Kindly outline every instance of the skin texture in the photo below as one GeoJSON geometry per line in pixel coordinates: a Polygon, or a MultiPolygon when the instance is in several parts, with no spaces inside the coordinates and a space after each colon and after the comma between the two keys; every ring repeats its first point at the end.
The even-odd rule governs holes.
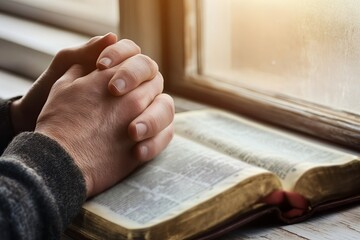
{"type": "Polygon", "coordinates": [[[141,54],[140,48],[133,42],[125,39],[117,42],[115,34],[109,34],[102,37],[94,37],[87,43],[79,47],[62,50],[56,56],[46,71],[42,74],[28,93],[22,98],[14,102],[11,107],[11,111],[14,128],[17,133],[24,131],[35,130],[57,141],[72,157],[82,172],[85,178],[88,197],[101,192],[122,179],[144,162],[150,160],[161,152],[171,140],[173,133],[174,104],[171,97],[162,93],[163,87],[163,76],[159,73],[157,64],[150,58],[141,54]],[[123,81],[121,91],[117,83],[119,79],[123,81]]]}
{"type": "MultiPolygon", "coordinates": [[[[96,69],[96,61],[100,53],[107,47],[116,43],[117,39],[116,35],[110,33],[102,37],[95,37],[89,40],[86,44],[76,47],[64,49],[57,53],[50,65],[36,81],[27,94],[20,99],[12,103],[11,110],[15,133],[19,133],[25,131],[33,131],[35,128],[37,118],[42,108],[46,101],[52,85],[74,64],[81,64],[86,72],[90,72],[96,69]]],[[[138,51],[130,55],[134,55],[138,53],[138,51]]]]}

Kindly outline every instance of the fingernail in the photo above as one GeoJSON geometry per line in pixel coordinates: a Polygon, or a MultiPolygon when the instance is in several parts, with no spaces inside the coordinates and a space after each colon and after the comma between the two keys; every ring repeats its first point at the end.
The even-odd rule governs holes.
{"type": "Polygon", "coordinates": [[[142,159],[146,159],[148,155],[148,147],[143,145],[143,146],[140,147],[140,154],[142,159]]]}
{"type": "Polygon", "coordinates": [[[113,86],[115,87],[118,92],[119,93],[121,94],[125,88],[126,84],[124,80],[121,79],[117,79],[113,81],[113,86]]]}
{"type": "Polygon", "coordinates": [[[113,61],[109,58],[105,57],[99,60],[99,64],[103,65],[104,67],[109,68],[112,62],[113,61]]]}
{"type": "Polygon", "coordinates": [[[104,37],[108,37],[106,36],[112,35],[116,37],[118,36],[116,34],[112,32],[108,32],[108,33],[103,36],[104,37]]]}
{"type": "Polygon", "coordinates": [[[140,139],[144,139],[143,138],[145,135],[147,131],[147,126],[143,123],[137,123],[136,126],[137,137],[140,139]]]}
{"type": "Polygon", "coordinates": [[[109,35],[114,33],[110,32],[106,33],[108,34],[103,35],[103,37],[107,37],[109,35]]]}

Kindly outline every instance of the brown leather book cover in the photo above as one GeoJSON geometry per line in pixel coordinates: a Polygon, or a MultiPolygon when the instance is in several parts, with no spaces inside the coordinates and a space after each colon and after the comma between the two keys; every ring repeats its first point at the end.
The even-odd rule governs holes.
{"type": "Polygon", "coordinates": [[[290,218],[285,216],[284,215],[284,210],[281,210],[282,206],[264,206],[260,208],[242,215],[235,216],[222,224],[215,227],[203,233],[192,238],[194,240],[204,240],[217,239],[221,236],[258,219],[268,217],[275,217],[280,221],[286,224],[291,224],[300,222],[305,220],[317,213],[337,209],[342,207],[360,203],[360,195],[357,195],[346,198],[322,203],[311,208],[310,208],[300,216],[290,218]]]}

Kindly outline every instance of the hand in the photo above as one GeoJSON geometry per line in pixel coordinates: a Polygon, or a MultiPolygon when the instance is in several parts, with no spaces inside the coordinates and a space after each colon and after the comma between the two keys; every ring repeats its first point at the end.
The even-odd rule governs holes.
{"type": "Polygon", "coordinates": [[[72,65],[77,64],[81,65],[85,73],[89,73],[97,68],[95,66],[102,66],[103,59],[98,57],[105,48],[104,54],[111,55],[115,62],[119,63],[130,57],[140,53],[140,49],[134,42],[127,40],[122,40],[117,43],[117,35],[110,33],[101,37],[100,36],[90,39],[89,42],[78,47],[69,48],[61,50],[55,57],[50,65],[33,85],[29,92],[20,99],[13,102],[11,106],[11,113],[14,130],[16,134],[25,131],[33,131],[35,128],[36,121],[41,110],[46,101],[50,90],[55,81],[61,77],[72,65]]]}
{"type": "Polygon", "coordinates": [[[173,132],[172,122],[174,114],[174,105],[170,96],[161,93],[163,89],[163,79],[153,62],[143,55],[135,55],[120,64],[105,70],[97,70],[87,73],[87,69],[80,65],[74,65],[55,83],[49,95],[48,99],[39,116],[35,130],[57,141],[72,157],[83,173],[87,189],[87,196],[91,196],[100,192],[122,179],[137,167],[144,161],[152,158],[165,148],[172,138],[173,132]],[[116,79],[131,76],[130,71],[137,63],[146,62],[147,69],[140,69],[144,73],[138,75],[139,86],[128,93],[119,97],[111,96],[107,90],[109,84],[116,79]]]}

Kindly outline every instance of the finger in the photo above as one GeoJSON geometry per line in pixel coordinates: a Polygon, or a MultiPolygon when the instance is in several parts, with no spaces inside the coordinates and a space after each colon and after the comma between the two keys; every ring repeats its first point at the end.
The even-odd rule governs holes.
{"type": "Polygon", "coordinates": [[[97,68],[101,70],[109,68],[117,65],[124,61],[124,60],[141,52],[140,47],[133,42],[133,41],[126,39],[122,39],[116,43],[110,46],[109,46],[103,50],[97,60],[97,65],[96,63],[97,68]]]}
{"type": "Polygon", "coordinates": [[[80,63],[84,65],[84,66],[88,66],[87,70],[88,72],[92,71],[96,69],[96,62],[98,57],[104,49],[116,43],[117,42],[117,38],[116,34],[112,33],[109,33],[99,38],[95,37],[95,39],[90,39],[90,41],[86,44],[80,48],[80,55],[79,53],[75,53],[73,57],[75,58],[77,63],[80,63]]]}
{"type": "Polygon", "coordinates": [[[111,32],[108,33],[102,36],[96,36],[91,38],[86,44],[87,45],[92,45],[92,44],[101,40],[105,43],[109,43],[104,46],[108,46],[117,42],[117,35],[111,32]]]}
{"type": "Polygon", "coordinates": [[[123,96],[124,97],[119,98],[122,102],[123,106],[127,106],[132,111],[128,113],[129,119],[134,119],[140,115],[146,109],[163,90],[163,80],[158,74],[153,80],[145,82],[138,87],[132,91],[123,96]]]}
{"type": "Polygon", "coordinates": [[[88,41],[86,44],[86,45],[90,45],[95,42],[102,38],[104,36],[95,36],[90,39],[88,41]]]}
{"type": "Polygon", "coordinates": [[[137,141],[141,141],[145,139],[150,138],[155,136],[162,131],[172,123],[174,118],[174,104],[173,100],[169,95],[165,94],[159,94],[147,109],[143,113],[130,123],[128,130],[130,136],[133,140],[137,141]]]}
{"type": "Polygon", "coordinates": [[[174,135],[173,124],[170,124],[170,125],[154,137],[147,139],[136,144],[134,148],[134,153],[137,160],[142,162],[147,161],[152,159],[156,156],[162,151],[163,151],[170,142],[174,135]]]}
{"type": "Polygon", "coordinates": [[[120,65],[115,74],[112,78],[109,83],[108,88],[111,94],[115,96],[121,96],[134,89],[142,83],[149,80],[154,78],[158,72],[158,64],[146,55],[138,54],[127,59],[120,65]]]}

